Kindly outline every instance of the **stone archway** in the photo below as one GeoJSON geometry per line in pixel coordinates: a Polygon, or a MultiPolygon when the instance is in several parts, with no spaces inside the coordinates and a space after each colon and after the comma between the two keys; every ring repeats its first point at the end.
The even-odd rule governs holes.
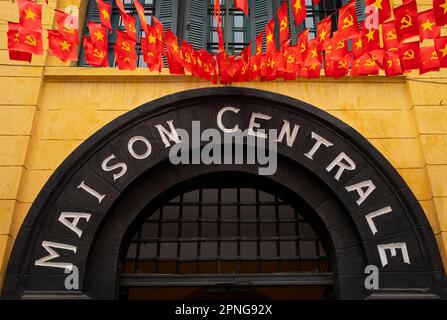
{"type": "Polygon", "coordinates": [[[192,177],[209,173],[231,171],[258,174],[258,167],[251,165],[173,165],[168,162],[169,148],[177,143],[175,129],[181,128],[191,133],[193,120],[200,120],[201,129],[214,128],[224,131],[235,129],[278,129],[278,171],[268,178],[294,192],[313,208],[325,225],[333,243],[336,260],[339,298],[436,297],[445,295],[445,275],[431,228],[418,202],[397,172],[371,144],[352,128],[326,113],[303,102],[268,92],[244,88],[208,88],[177,93],[146,104],[123,115],[97,132],[72,153],[60,166],[45,185],[35,201],[22,226],[12,252],[2,293],[4,298],[116,298],[116,271],[120,245],[127,229],[145,206],[160,193],[192,177]],[[366,291],[363,285],[365,265],[376,265],[380,272],[380,290],[366,291]],[[81,286],[76,292],[64,288],[65,271],[75,266],[79,271],[81,286]],[[138,194],[139,188],[146,188],[147,197],[143,200],[138,194]],[[127,210],[117,210],[125,205],[127,210]]]}

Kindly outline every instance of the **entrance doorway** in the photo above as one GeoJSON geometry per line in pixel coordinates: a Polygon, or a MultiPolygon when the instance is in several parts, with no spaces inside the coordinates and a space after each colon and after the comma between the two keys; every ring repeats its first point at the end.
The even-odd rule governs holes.
{"type": "Polygon", "coordinates": [[[334,281],[328,254],[330,247],[320,234],[317,222],[308,219],[311,215],[307,206],[298,199],[291,198],[273,186],[269,188],[262,184],[262,188],[252,182],[240,180],[235,185],[234,180],[222,177],[208,177],[207,181],[197,182],[175,194],[171,193],[150,210],[133,228],[133,234],[126,243],[121,265],[120,299],[212,299],[219,300],[232,299],[323,299],[332,298],[334,281]]]}

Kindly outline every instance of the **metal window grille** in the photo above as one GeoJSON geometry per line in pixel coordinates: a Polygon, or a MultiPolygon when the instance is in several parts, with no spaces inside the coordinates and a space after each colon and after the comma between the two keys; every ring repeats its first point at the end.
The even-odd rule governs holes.
{"type": "Polygon", "coordinates": [[[282,200],[278,196],[253,188],[208,188],[195,190],[181,194],[171,200],[164,203],[145,220],[130,242],[121,272],[125,274],[248,274],[271,273],[320,273],[329,272],[330,268],[324,247],[312,226],[302,216],[299,209],[282,200]]]}

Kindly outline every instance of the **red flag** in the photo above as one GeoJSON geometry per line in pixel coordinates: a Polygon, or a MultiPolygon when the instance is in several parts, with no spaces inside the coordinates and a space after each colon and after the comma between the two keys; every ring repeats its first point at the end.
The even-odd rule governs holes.
{"type": "Polygon", "coordinates": [[[441,32],[441,28],[440,26],[436,26],[435,20],[433,12],[433,8],[425,11],[418,14],[418,21],[420,32],[420,39],[421,43],[424,39],[434,39],[439,37],[441,32]]]}
{"type": "Polygon", "coordinates": [[[336,59],[340,59],[344,57],[349,53],[348,46],[347,42],[343,36],[339,32],[341,31],[335,31],[333,35],[332,41],[333,47],[333,51],[332,56],[336,59]]]}
{"type": "Polygon", "coordinates": [[[122,0],[115,0],[118,7],[119,8],[121,17],[126,30],[129,38],[136,42],[137,40],[136,19],[134,16],[126,13],[122,0]]]}
{"type": "Polygon", "coordinates": [[[262,56],[263,63],[263,67],[261,72],[262,78],[263,80],[270,81],[276,79],[277,75],[277,70],[279,62],[279,57],[280,53],[278,52],[270,52],[272,53],[267,53],[262,56]]]}
{"type": "Polygon", "coordinates": [[[379,30],[374,28],[366,29],[364,25],[361,31],[363,47],[366,52],[378,49],[380,48],[380,43],[379,30]]]}
{"type": "Polygon", "coordinates": [[[193,48],[191,44],[183,40],[181,40],[181,49],[183,61],[183,67],[188,71],[192,73],[193,73],[193,65],[194,67],[193,60],[193,48]]]}
{"type": "Polygon", "coordinates": [[[339,10],[338,27],[338,32],[341,37],[348,39],[357,37],[359,33],[358,29],[358,25],[356,16],[355,5],[355,0],[352,0],[351,2],[344,6],[339,10]]]}
{"type": "Polygon", "coordinates": [[[156,42],[156,34],[153,28],[149,30],[148,37],[141,37],[141,46],[143,58],[148,68],[152,71],[158,70],[160,73],[163,62],[161,55],[161,52],[157,49],[156,42]]]}
{"type": "Polygon", "coordinates": [[[260,69],[261,59],[261,55],[257,55],[250,57],[250,64],[249,79],[251,80],[255,80],[259,77],[261,68],[260,69]]]}
{"type": "Polygon", "coordinates": [[[402,75],[403,73],[400,62],[399,53],[395,51],[388,51],[385,53],[384,64],[384,68],[386,76],[393,76],[402,75]]]}
{"type": "MultiPolygon", "coordinates": [[[[108,48],[108,35],[106,27],[104,27],[99,23],[88,21],[88,23],[87,23],[89,31],[91,42],[94,46],[102,49],[107,52],[108,48]]],[[[85,40],[84,43],[85,45],[85,40]]]]}
{"type": "Polygon", "coordinates": [[[55,10],[56,19],[59,33],[63,35],[65,39],[71,43],[73,43],[77,45],[79,44],[79,35],[78,30],[75,26],[72,15],[66,13],[58,10],[55,10]]]}
{"type": "Polygon", "coordinates": [[[304,66],[308,67],[308,71],[310,70],[310,66],[314,66],[311,70],[316,70],[318,64],[320,64],[320,70],[321,68],[321,59],[322,61],[321,54],[320,45],[316,38],[314,39],[313,39],[308,42],[308,46],[307,55],[304,61],[304,66]]]}
{"type": "Polygon", "coordinates": [[[433,0],[433,7],[436,24],[439,26],[443,26],[447,24],[447,0],[433,0]]]}
{"type": "Polygon", "coordinates": [[[234,0],[234,6],[239,9],[243,11],[246,16],[250,15],[249,14],[249,7],[248,0],[234,0]]]}
{"type": "Polygon", "coordinates": [[[19,23],[20,27],[25,28],[29,30],[40,31],[42,30],[42,5],[26,0],[17,0],[19,9],[19,23]]]}
{"type": "Polygon", "coordinates": [[[357,71],[359,75],[376,75],[379,73],[380,69],[379,65],[376,62],[367,52],[358,59],[359,65],[359,66],[354,65],[354,68],[357,68],[357,71]]]}
{"type": "Polygon", "coordinates": [[[360,58],[366,51],[364,45],[364,35],[362,30],[361,32],[357,38],[352,40],[354,41],[352,43],[352,48],[353,58],[356,59],[360,58]]]}
{"type": "Polygon", "coordinates": [[[296,25],[298,26],[303,22],[307,15],[306,8],[305,0],[292,0],[291,3],[293,11],[295,22],[296,25]]]}
{"type": "Polygon", "coordinates": [[[394,8],[395,21],[395,25],[397,36],[400,42],[414,36],[418,36],[419,34],[418,17],[416,1],[412,0],[401,6],[394,8]]]}
{"type": "Polygon", "coordinates": [[[421,47],[420,50],[420,57],[421,61],[419,69],[419,74],[423,74],[427,72],[434,71],[439,71],[440,65],[440,61],[439,61],[437,53],[434,46],[431,46],[427,47],[421,47]]]}
{"type": "Polygon", "coordinates": [[[285,75],[284,75],[287,80],[294,80],[296,77],[298,70],[299,65],[298,64],[299,60],[298,60],[300,55],[299,48],[296,46],[291,46],[285,50],[285,75]]]}
{"type": "Polygon", "coordinates": [[[321,0],[312,0],[312,2],[314,6],[318,4],[321,0]]]}
{"type": "Polygon", "coordinates": [[[134,0],[134,4],[138,14],[142,29],[143,29],[146,35],[149,33],[148,28],[148,26],[146,20],[144,8],[138,0],[134,0]]]}
{"type": "Polygon", "coordinates": [[[416,42],[405,43],[401,43],[399,47],[399,54],[403,71],[405,72],[414,69],[418,69],[420,65],[420,52],[419,41],[414,41],[416,42]]]}
{"type": "Polygon", "coordinates": [[[352,59],[352,56],[349,54],[344,57],[340,58],[339,59],[334,61],[333,70],[333,75],[335,79],[345,76],[349,73],[349,71],[352,59]]]}
{"type": "Polygon", "coordinates": [[[389,0],[365,0],[365,6],[367,7],[371,5],[378,9],[379,18],[379,22],[382,23],[391,18],[392,14],[390,2],[389,0]]]}
{"type": "Polygon", "coordinates": [[[49,52],[53,55],[57,57],[64,62],[71,61],[77,61],[77,49],[76,45],[65,38],[65,36],[56,30],[48,30],[49,52]]]}
{"type": "Polygon", "coordinates": [[[377,50],[370,51],[369,54],[372,59],[377,63],[380,68],[384,67],[383,66],[383,63],[385,54],[385,50],[383,49],[375,49],[377,50]]]}
{"type": "Polygon", "coordinates": [[[399,45],[399,40],[398,42],[396,31],[394,26],[394,22],[389,22],[381,25],[382,27],[382,39],[384,48],[388,50],[393,49],[397,49],[399,45]]]}
{"type": "Polygon", "coordinates": [[[83,42],[86,60],[87,63],[92,66],[103,67],[109,67],[108,58],[108,53],[107,49],[100,45],[98,47],[98,42],[92,39],[92,37],[88,37],[84,36],[84,40],[83,42]]]}
{"type": "Polygon", "coordinates": [[[435,47],[441,67],[446,68],[447,66],[447,37],[441,37],[437,39],[435,39],[435,47]]]}
{"type": "Polygon", "coordinates": [[[249,59],[251,55],[251,42],[240,54],[244,61],[244,62],[248,63],[249,61],[249,59]]]}
{"type": "Polygon", "coordinates": [[[110,15],[111,11],[111,5],[108,3],[102,0],[96,0],[96,1],[98,8],[100,19],[102,25],[110,30],[112,30],[111,19],[110,15]]]}
{"type": "Polygon", "coordinates": [[[262,46],[263,36],[263,32],[262,32],[256,36],[256,53],[254,54],[258,55],[261,55],[262,53],[262,46]]]}
{"type": "Polygon", "coordinates": [[[182,65],[181,52],[179,48],[178,39],[176,35],[169,30],[166,33],[166,37],[165,37],[167,49],[167,57],[169,69],[171,74],[185,74],[184,69],[182,65]]]}
{"type": "Polygon", "coordinates": [[[117,67],[121,70],[132,70],[136,69],[137,56],[135,47],[136,43],[128,36],[127,32],[122,31],[117,29],[116,33],[117,37],[116,36],[116,41],[114,45],[114,50],[117,67]]]}
{"type": "Polygon", "coordinates": [[[9,59],[11,60],[24,61],[31,62],[32,58],[32,53],[20,51],[20,46],[21,38],[19,30],[19,23],[8,22],[8,32],[7,30],[8,43],[9,59]]]}
{"type": "Polygon", "coordinates": [[[42,35],[41,31],[33,30],[25,28],[19,28],[20,37],[21,39],[20,46],[20,50],[38,55],[42,55],[43,53],[43,46],[42,35]]]}
{"type": "Polygon", "coordinates": [[[325,43],[330,37],[331,30],[332,24],[331,16],[327,16],[327,17],[320,21],[317,25],[317,33],[316,38],[319,43],[323,45],[325,44],[325,43]]]}
{"type": "Polygon", "coordinates": [[[288,12],[287,1],[284,1],[282,5],[280,7],[278,11],[278,15],[279,31],[280,44],[282,45],[285,42],[290,38],[290,32],[289,25],[288,12]]]}
{"type": "Polygon", "coordinates": [[[300,57],[299,56],[299,61],[304,61],[307,56],[308,46],[308,39],[309,29],[305,29],[304,31],[300,33],[298,37],[298,41],[297,45],[299,49],[300,57]]]}
{"type": "Polygon", "coordinates": [[[265,29],[266,39],[266,53],[271,53],[276,51],[276,42],[274,34],[274,21],[272,18],[267,25],[265,29]]]}
{"type": "Polygon", "coordinates": [[[161,52],[165,51],[164,50],[164,29],[162,23],[153,16],[152,15],[153,27],[155,28],[156,34],[156,41],[157,49],[161,52]]]}

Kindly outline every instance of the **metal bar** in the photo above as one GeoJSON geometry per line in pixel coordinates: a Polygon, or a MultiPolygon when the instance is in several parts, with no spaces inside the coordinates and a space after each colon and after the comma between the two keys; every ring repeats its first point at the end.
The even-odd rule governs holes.
{"type": "Polygon", "coordinates": [[[225,30],[226,36],[225,34],[226,39],[225,43],[226,41],[225,47],[227,52],[228,52],[229,38],[229,31],[230,33],[229,26],[229,6],[230,1],[228,0],[226,0],[226,15],[225,30]]]}
{"type": "Polygon", "coordinates": [[[120,286],[139,287],[181,286],[206,286],[228,284],[238,286],[244,285],[255,286],[271,286],[314,285],[334,285],[334,278],[332,273],[310,274],[289,274],[285,273],[271,274],[264,274],[261,273],[257,274],[243,275],[239,274],[236,278],[233,274],[207,275],[193,275],[189,276],[181,275],[165,275],[161,274],[155,275],[148,274],[134,275],[125,274],[120,277],[120,286]]]}

